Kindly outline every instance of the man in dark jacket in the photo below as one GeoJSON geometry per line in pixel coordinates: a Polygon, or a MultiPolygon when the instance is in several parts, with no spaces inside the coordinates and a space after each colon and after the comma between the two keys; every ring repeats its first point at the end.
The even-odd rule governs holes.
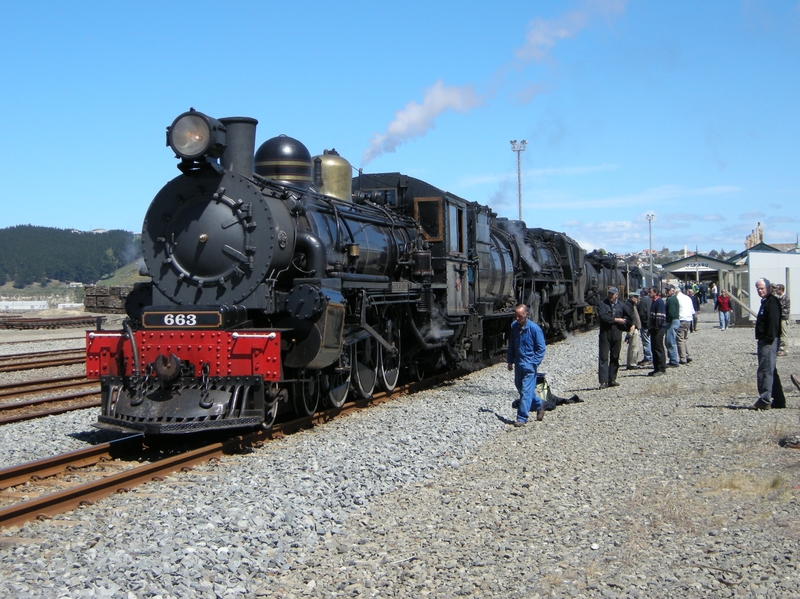
{"type": "Polygon", "coordinates": [[[701,282],[699,286],[699,300],[701,304],[707,304],[707,294],[708,288],[705,282],[701,282]]]}
{"type": "Polygon", "coordinates": [[[620,386],[616,379],[619,368],[619,357],[622,341],[622,334],[631,327],[632,317],[629,313],[625,303],[619,301],[619,290],[615,287],[610,287],[607,292],[607,297],[598,304],[598,316],[600,328],[599,337],[599,367],[598,376],[601,389],[609,387],[620,386]]]}
{"type": "Polygon", "coordinates": [[[653,359],[653,369],[647,376],[659,376],[665,374],[666,370],[666,351],[664,343],[666,331],[666,308],[664,300],[660,296],[659,292],[655,287],[651,287],[649,293],[652,302],[650,310],[649,324],[651,344],[651,348],[653,359]]]}
{"type": "Polygon", "coordinates": [[[691,298],[692,302],[695,312],[693,315],[692,325],[690,330],[693,332],[697,331],[698,314],[700,310],[700,304],[698,296],[694,294],[693,290],[690,288],[687,289],[687,295],[691,298]]]}
{"type": "Polygon", "coordinates": [[[644,355],[643,360],[637,365],[642,366],[651,366],[653,359],[651,348],[651,343],[649,327],[649,323],[650,309],[652,304],[652,300],[649,295],[649,289],[643,289],[641,293],[641,297],[637,307],[642,325],[641,331],[642,347],[644,355]]]}
{"type": "Polygon", "coordinates": [[[757,386],[760,398],[748,409],[763,410],[773,408],[785,408],[785,398],[776,368],[778,347],[780,338],[781,322],[781,307],[779,299],[772,294],[770,284],[767,279],[761,278],[756,281],[756,288],[758,295],[762,298],[755,325],[755,336],[757,340],[757,355],[758,359],[757,376],[757,386]]]}
{"type": "Polygon", "coordinates": [[[679,363],[679,357],[677,347],[677,335],[680,324],[680,307],[675,285],[667,285],[665,289],[666,326],[665,343],[668,361],[667,367],[678,367],[679,363]]]}

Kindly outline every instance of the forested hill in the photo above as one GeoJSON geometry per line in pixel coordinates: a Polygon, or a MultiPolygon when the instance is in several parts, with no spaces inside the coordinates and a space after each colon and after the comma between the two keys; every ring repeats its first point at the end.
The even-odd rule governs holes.
{"type": "Polygon", "coordinates": [[[15,287],[21,288],[36,282],[44,284],[51,280],[81,282],[85,284],[94,283],[104,275],[112,273],[120,267],[138,258],[140,249],[137,236],[130,232],[121,230],[94,233],[27,225],[21,225],[0,230],[0,285],[13,280],[15,287]]]}

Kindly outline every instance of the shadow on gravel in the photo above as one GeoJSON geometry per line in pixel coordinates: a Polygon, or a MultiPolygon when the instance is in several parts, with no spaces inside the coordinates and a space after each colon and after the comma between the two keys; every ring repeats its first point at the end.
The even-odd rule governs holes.
{"type": "Polygon", "coordinates": [[[479,412],[488,413],[494,413],[497,419],[506,424],[510,425],[514,423],[516,419],[514,415],[511,419],[504,416],[492,409],[483,407],[479,408],[479,412]]]}
{"type": "MultiPolygon", "coordinates": [[[[555,410],[557,406],[579,403],[583,403],[583,401],[578,395],[574,394],[568,398],[564,398],[556,396],[551,393],[547,393],[549,398],[543,401],[543,406],[546,411],[550,411],[555,410]]],[[[481,407],[478,412],[485,412],[494,413],[497,419],[506,424],[512,424],[516,421],[516,416],[512,414],[512,418],[508,418],[489,408],[481,407]]],[[[512,407],[512,411],[517,409],[512,407]]]]}
{"type": "Polygon", "coordinates": [[[69,433],[68,436],[91,445],[97,445],[108,442],[128,436],[130,436],[130,433],[117,433],[117,432],[101,430],[93,430],[69,433]]]}
{"type": "MultiPolygon", "coordinates": [[[[723,405],[715,404],[717,405],[707,404],[695,404],[693,407],[697,408],[714,409],[746,410],[750,410],[750,405],[723,405]]],[[[776,410],[795,409],[797,408],[773,408],[770,410],[776,410]]]]}

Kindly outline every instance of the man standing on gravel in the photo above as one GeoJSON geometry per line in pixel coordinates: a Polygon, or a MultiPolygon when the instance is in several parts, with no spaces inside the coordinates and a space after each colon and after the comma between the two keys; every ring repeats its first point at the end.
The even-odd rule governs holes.
{"type": "Polygon", "coordinates": [[[620,386],[616,380],[619,368],[619,358],[622,341],[622,333],[629,329],[632,318],[628,313],[627,305],[619,301],[619,290],[615,287],[610,287],[607,292],[607,298],[600,302],[597,309],[599,324],[599,367],[598,376],[601,389],[620,386]]]}
{"type": "Polygon", "coordinates": [[[666,312],[666,323],[667,327],[665,339],[665,344],[667,352],[668,363],[668,367],[678,367],[680,362],[677,347],[677,335],[680,324],[680,305],[676,293],[676,288],[673,284],[666,287],[666,298],[665,302],[666,312]]]}
{"type": "Polygon", "coordinates": [[[772,408],[785,408],[785,398],[776,368],[778,347],[781,328],[781,307],[779,299],[771,293],[770,284],[767,279],[761,278],[756,281],[756,288],[758,295],[762,298],[755,325],[755,336],[757,340],[757,356],[758,360],[757,375],[757,386],[760,398],[748,409],[755,410],[766,410],[772,408]]]}
{"type": "Polygon", "coordinates": [[[649,292],[652,302],[650,313],[649,325],[651,342],[651,348],[653,359],[653,369],[647,376],[659,376],[665,374],[666,362],[666,352],[664,344],[664,340],[666,332],[666,309],[664,301],[655,287],[651,287],[649,292]]]}
{"type": "Polygon", "coordinates": [[[786,354],[788,335],[788,325],[790,314],[790,300],[783,284],[777,284],[775,287],[775,294],[779,301],[782,309],[781,318],[781,329],[778,356],[785,356],[786,354]]]}
{"type": "Polygon", "coordinates": [[[715,302],[714,310],[719,312],[719,317],[720,329],[723,331],[727,330],[730,325],[731,309],[730,298],[726,290],[722,289],[715,302]]]}
{"type": "Polygon", "coordinates": [[[689,364],[692,360],[689,348],[688,337],[694,321],[695,315],[695,308],[691,297],[677,290],[675,295],[678,299],[680,311],[679,316],[680,324],[677,335],[677,346],[680,364],[689,364]]]}
{"type": "Polygon", "coordinates": [[[649,289],[645,288],[641,290],[641,297],[637,307],[642,325],[641,332],[642,347],[644,355],[643,360],[638,363],[639,366],[652,366],[653,362],[650,333],[649,329],[650,311],[652,300],[649,294],[649,289]]]}
{"type": "Polygon", "coordinates": [[[519,399],[511,405],[518,410],[514,426],[519,427],[526,425],[532,407],[536,412],[536,421],[542,421],[544,414],[543,402],[536,393],[537,370],[545,355],[545,341],[543,331],[538,325],[527,318],[528,313],[527,306],[520,304],[515,311],[515,321],[511,325],[511,330],[507,353],[507,363],[509,371],[514,371],[515,385],[520,395],[519,399]]]}
{"type": "Polygon", "coordinates": [[[642,328],[641,320],[638,311],[639,297],[638,293],[633,292],[629,294],[629,298],[626,303],[632,319],[630,323],[630,327],[626,335],[627,343],[628,343],[626,369],[631,370],[640,368],[636,361],[641,343],[641,336],[640,332],[642,328]]]}

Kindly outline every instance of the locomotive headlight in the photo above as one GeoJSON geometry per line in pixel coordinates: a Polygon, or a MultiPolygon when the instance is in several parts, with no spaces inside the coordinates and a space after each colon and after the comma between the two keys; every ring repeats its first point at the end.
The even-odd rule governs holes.
{"type": "Polygon", "coordinates": [[[212,158],[216,158],[222,155],[226,146],[226,128],[218,121],[191,108],[190,111],[182,114],[176,118],[172,125],[167,128],[167,143],[180,158],[192,160],[205,156],[212,158]]]}

